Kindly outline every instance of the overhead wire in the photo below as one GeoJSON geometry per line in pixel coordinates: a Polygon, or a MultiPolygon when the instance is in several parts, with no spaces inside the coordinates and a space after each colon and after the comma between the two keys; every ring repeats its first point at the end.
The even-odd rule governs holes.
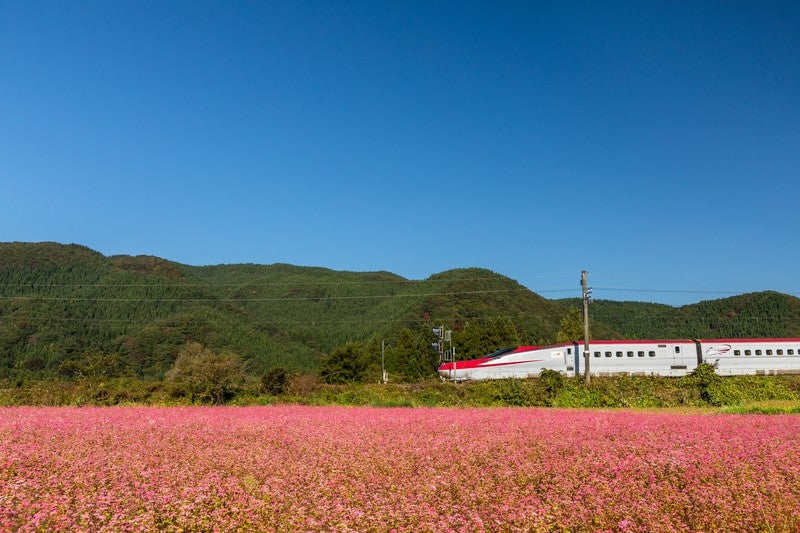
{"type": "MultiPolygon", "coordinates": [[[[575,288],[546,288],[534,290],[522,286],[513,288],[395,294],[351,295],[322,296],[318,295],[258,298],[238,297],[177,298],[74,296],[52,296],[37,294],[0,295],[0,300],[54,301],[59,302],[179,303],[235,303],[282,302],[366,300],[444,296],[451,297],[520,292],[531,292],[538,295],[575,292],[575,288]]],[[[432,282],[468,282],[494,280],[499,281],[509,281],[508,277],[496,276],[457,279],[411,280],[374,280],[307,282],[237,283],[180,284],[168,285],[146,284],[46,284],[0,284],[0,290],[14,288],[38,289],[69,288],[144,288],[173,290],[187,288],[238,288],[242,290],[258,287],[288,287],[393,284],[428,284],[432,282]]],[[[612,291],[617,292],[687,294],[742,294],[738,291],[617,287],[602,287],[595,287],[595,291],[612,291]]],[[[0,316],[0,320],[53,320],[107,322],[128,322],[132,319],[101,318],[41,317],[0,316]]],[[[383,322],[406,321],[401,319],[360,319],[347,319],[318,320],[314,322],[383,322]]],[[[779,319],[785,317],[748,317],[746,321],[779,319]]],[[[261,323],[286,323],[286,320],[270,320],[261,323]]],[[[625,316],[620,314],[605,314],[611,318],[621,318],[625,316]]],[[[496,315],[485,318],[501,318],[507,315],[496,315]]],[[[519,317],[525,315],[511,315],[519,317]]]]}

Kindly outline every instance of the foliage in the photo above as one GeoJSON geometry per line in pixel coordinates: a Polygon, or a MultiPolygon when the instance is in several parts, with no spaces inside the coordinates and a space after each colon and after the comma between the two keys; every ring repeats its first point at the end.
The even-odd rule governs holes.
{"type": "MultiPolygon", "coordinates": [[[[455,269],[415,282],[387,272],[345,272],[281,264],[192,267],[149,256],[104,256],[83,246],[52,243],[0,243],[0,379],[25,382],[131,379],[147,382],[163,380],[184,346],[195,341],[216,352],[233,352],[246,362],[250,377],[257,381],[270,368],[281,367],[294,374],[319,374],[323,360],[350,342],[358,345],[364,367],[357,380],[380,382],[380,341],[386,340],[385,366],[392,382],[414,382],[434,376],[439,357],[431,348],[431,327],[441,325],[452,331],[457,359],[477,358],[509,345],[552,343],[567,333],[565,318],[575,327],[580,299],[549,301],[510,279],[486,269],[455,269]]],[[[593,338],[702,338],[755,336],[800,337],[800,299],[766,291],[678,308],[638,302],[591,302],[593,338]]]]}
{"type": "Polygon", "coordinates": [[[493,352],[502,347],[517,346],[521,344],[521,339],[512,321],[506,317],[481,321],[468,321],[463,330],[456,335],[456,353],[463,359],[474,359],[493,352]]]}
{"type": "Polygon", "coordinates": [[[230,352],[221,352],[217,353],[193,341],[182,348],[174,365],[167,374],[165,382],[174,395],[186,397],[192,402],[222,404],[242,388],[245,380],[245,366],[237,355],[230,352]]]}
{"type": "Polygon", "coordinates": [[[319,373],[320,377],[323,382],[331,384],[350,383],[362,381],[368,366],[361,346],[356,343],[350,342],[343,346],[335,349],[326,357],[322,360],[319,373]]]}
{"type": "MultiPolygon", "coordinates": [[[[590,310],[592,321],[592,338],[706,338],[800,337],[800,299],[771,291],[745,294],[728,298],[705,301],[676,308],[668,305],[638,302],[621,302],[593,299],[590,310]],[[610,324],[616,332],[607,337],[598,331],[610,324]]],[[[566,299],[559,302],[566,306],[581,304],[579,299],[566,299]]]]}
{"type": "MultiPolygon", "coordinates": [[[[540,378],[499,380],[455,384],[434,379],[413,383],[391,382],[387,384],[371,383],[325,384],[314,374],[288,374],[284,392],[275,395],[265,390],[260,380],[246,380],[233,394],[226,397],[225,403],[235,405],[258,405],[280,403],[317,405],[436,406],[465,407],[472,406],[529,406],[575,408],[706,408],[714,407],[759,412],[792,412],[800,409],[800,375],[715,377],[719,380],[714,393],[701,398],[701,387],[694,376],[675,378],[652,376],[607,376],[594,378],[588,389],[581,378],[567,378],[555,372],[543,372],[540,378]]],[[[174,388],[159,381],[142,381],[133,377],[105,379],[84,379],[73,381],[52,381],[12,382],[0,380],[0,405],[112,405],[127,404],[166,405],[191,402],[190,395],[183,393],[176,397],[174,388]]]]}
{"type": "Polygon", "coordinates": [[[581,311],[576,306],[571,305],[568,312],[560,322],[560,329],[556,335],[556,343],[578,342],[584,338],[584,325],[581,311]]]}
{"type": "Polygon", "coordinates": [[[543,369],[538,377],[542,384],[549,400],[552,400],[560,394],[564,387],[566,378],[560,372],[550,369],[543,369]]]}
{"type": "Polygon", "coordinates": [[[275,367],[268,370],[262,374],[260,381],[262,391],[274,396],[285,393],[289,380],[289,375],[286,369],[282,367],[275,367]]]}
{"type": "Polygon", "coordinates": [[[416,333],[407,327],[403,327],[399,332],[394,342],[390,344],[387,352],[389,375],[393,381],[408,382],[415,382],[435,376],[435,370],[438,365],[438,355],[430,346],[431,337],[426,333],[416,333]]]}
{"type": "Polygon", "coordinates": [[[700,363],[690,375],[690,379],[698,387],[700,397],[703,401],[712,405],[723,405],[723,399],[719,393],[721,388],[722,378],[716,374],[714,365],[707,363],[700,363]]]}

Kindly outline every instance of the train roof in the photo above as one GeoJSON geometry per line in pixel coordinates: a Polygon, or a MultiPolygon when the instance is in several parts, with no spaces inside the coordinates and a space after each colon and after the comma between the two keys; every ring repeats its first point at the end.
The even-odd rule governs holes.
{"type": "MultiPolygon", "coordinates": [[[[800,343],[800,338],[725,338],[693,339],[685,338],[683,339],[591,339],[588,345],[613,345],[650,344],[692,344],[697,341],[704,343],[754,343],[758,342],[793,343],[800,343]]],[[[584,341],[573,342],[542,346],[519,346],[515,349],[529,349],[531,350],[570,347],[576,344],[582,346],[584,341]]]]}

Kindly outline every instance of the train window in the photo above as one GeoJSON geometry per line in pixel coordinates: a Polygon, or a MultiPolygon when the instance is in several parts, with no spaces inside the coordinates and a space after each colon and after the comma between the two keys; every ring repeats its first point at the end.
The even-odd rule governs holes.
{"type": "Polygon", "coordinates": [[[567,349],[567,354],[571,354],[572,353],[572,349],[570,348],[567,349]]]}
{"type": "Polygon", "coordinates": [[[617,351],[616,353],[616,357],[621,357],[623,356],[623,352],[621,351],[617,351]]]}
{"type": "Polygon", "coordinates": [[[774,352],[770,349],[767,349],[765,353],[767,355],[772,355],[773,353],[774,352]]]}
{"type": "Polygon", "coordinates": [[[679,346],[675,346],[675,353],[680,353],[680,348],[679,346]]]}
{"type": "Polygon", "coordinates": [[[644,351],[638,351],[637,354],[638,357],[644,357],[645,354],[644,351]]]}
{"type": "Polygon", "coordinates": [[[649,357],[655,357],[656,354],[655,351],[649,351],[648,354],[649,357]]]}
{"type": "Polygon", "coordinates": [[[762,355],[762,350],[760,349],[756,349],[755,351],[755,355],[759,356],[762,355]]]}
{"type": "Polygon", "coordinates": [[[594,357],[599,357],[601,356],[601,352],[597,351],[594,352],[594,357]]]}
{"type": "Polygon", "coordinates": [[[794,355],[794,350],[792,349],[787,349],[787,355],[794,355]]]}
{"type": "Polygon", "coordinates": [[[750,356],[751,354],[751,350],[745,350],[745,354],[746,356],[750,356]]]}
{"type": "Polygon", "coordinates": [[[628,351],[627,353],[627,357],[632,357],[634,356],[634,352],[632,351],[628,351]]]}
{"type": "Polygon", "coordinates": [[[605,357],[610,357],[612,356],[612,352],[610,351],[606,351],[605,353],[605,357]]]}
{"type": "Polygon", "coordinates": [[[783,349],[777,349],[776,352],[777,355],[783,355],[783,349]]]}
{"type": "Polygon", "coordinates": [[[740,356],[741,354],[741,350],[736,349],[735,351],[734,349],[734,355],[736,356],[740,356]]]}

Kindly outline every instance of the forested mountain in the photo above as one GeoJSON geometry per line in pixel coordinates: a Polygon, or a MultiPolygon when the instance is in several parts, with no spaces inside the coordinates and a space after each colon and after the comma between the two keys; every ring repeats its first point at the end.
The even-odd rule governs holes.
{"type": "MultiPolygon", "coordinates": [[[[680,307],[649,303],[600,300],[591,302],[590,315],[593,321],[610,325],[625,338],[702,338],[800,337],[800,299],[773,291],[766,291],[707,301],[680,307]]],[[[559,300],[564,306],[581,306],[580,298],[559,300]]]]}
{"type": "MultiPolygon", "coordinates": [[[[51,243],[0,243],[0,379],[126,374],[145,379],[161,379],[172,366],[181,347],[191,342],[241,355],[254,374],[279,366],[291,371],[316,372],[325,356],[348,343],[406,345],[406,353],[420,352],[423,364],[432,369],[437,356],[429,348],[432,326],[441,325],[453,330],[458,357],[475,357],[509,343],[540,344],[553,342],[570,307],[580,305],[578,300],[547,300],[506,277],[484,269],[459,269],[440,273],[418,282],[387,272],[356,273],[287,265],[228,265],[193,267],[150,256],[106,256],[82,246],[51,243]]],[[[800,336],[800,299],[776,293],[759,293],[678,308],[652,304],[600,301],[592,302],[592,334],[594,338],[673,337],[800,336]]]]}

